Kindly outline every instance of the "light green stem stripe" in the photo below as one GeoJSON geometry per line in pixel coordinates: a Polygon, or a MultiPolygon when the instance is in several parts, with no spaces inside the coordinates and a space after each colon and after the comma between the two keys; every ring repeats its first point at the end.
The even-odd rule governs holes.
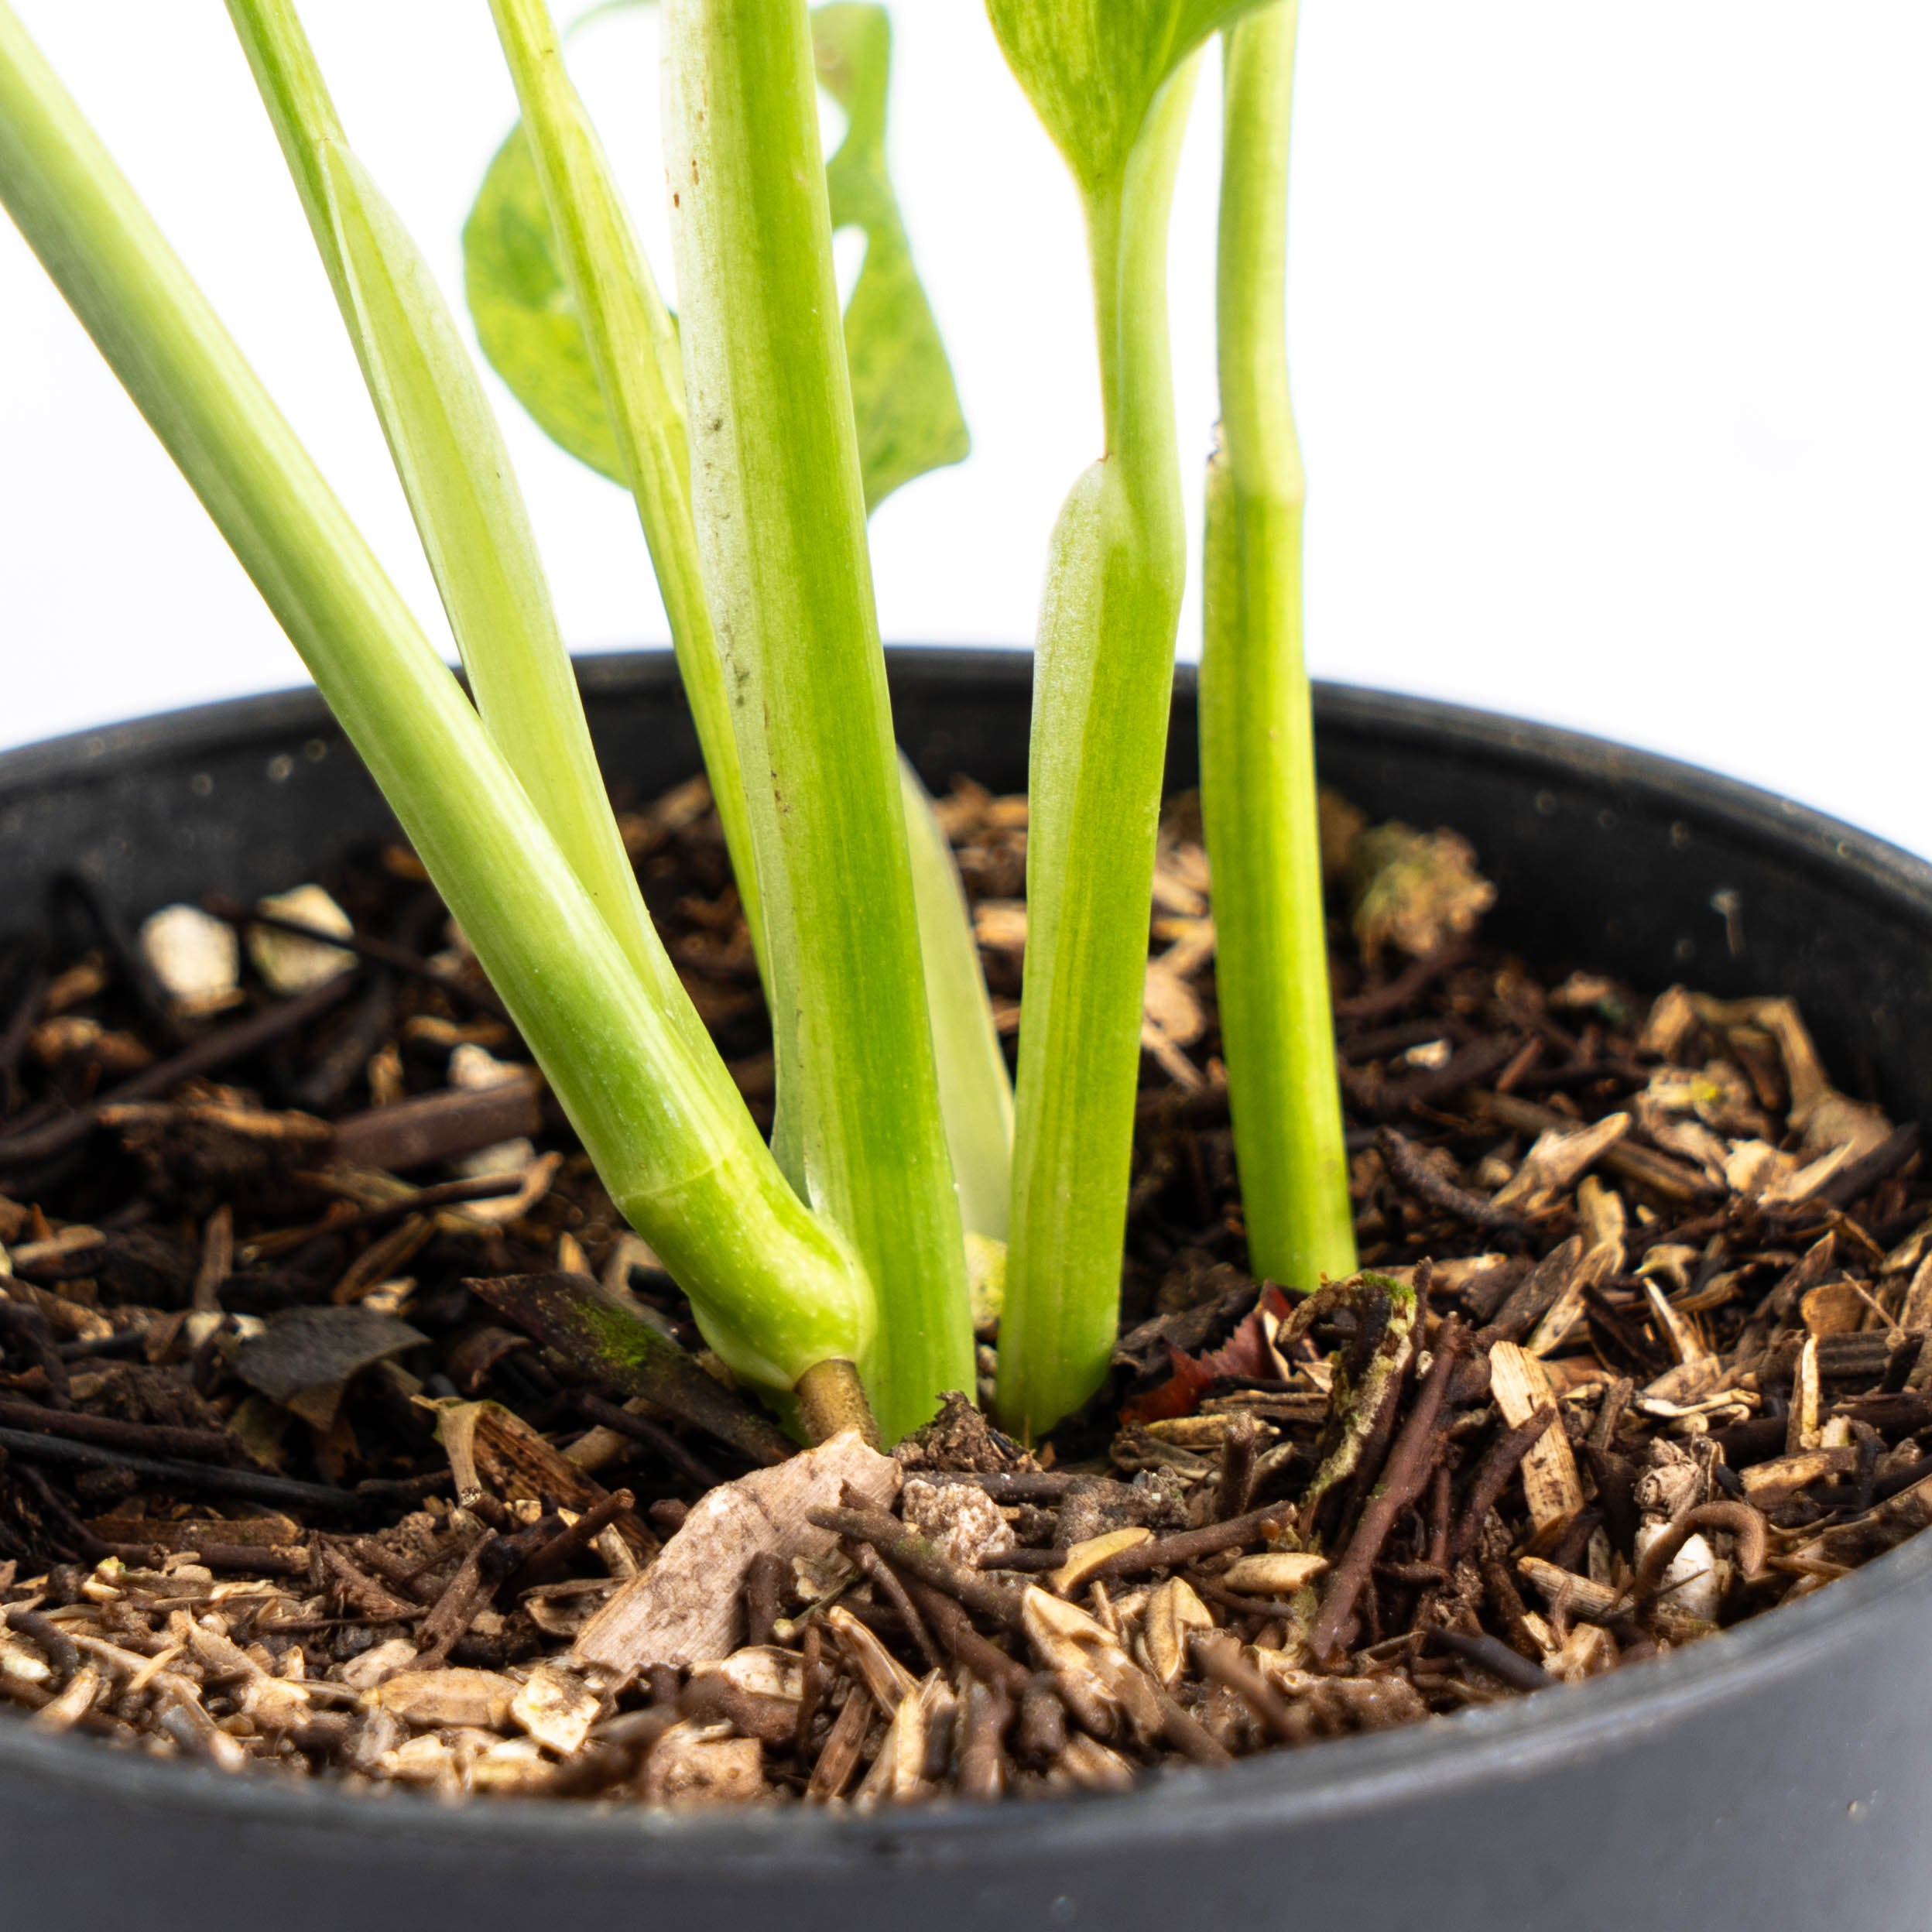
{"type": "Polygon", "coordinates": [[[677,331],[635,235],[604,152],[563,60],[546,0],[491,0],[492,9],[516,91],[559,252],[639,513],[671,629],[675,652],[754,942],[763,953],[756,855],[742,772],[756,768],[756,745],[739,737],[703,575],[693,516],[683,371],[677,331]]]}
{"type": "Polygon", "coordinates": [[[903,797],[933,1043],[940,1105],[964,1227],[968,1232],[1004,1243],[1008,1229],[1014,1122],[1013,1091],[988,997],[970,909],[951,848],[928,794],[909,762],[902,759],[903,797]]]}
{"type": "Polygon", "coordinates": [[[1203,817],[1212,870],[1218,1003],[1251,1264],[1256,1275],[1305,1290],[1355,1272],[1356,1259],[1328,985],[1310,697],[1303,652],[1302,550],[1303,474],[1290,399],[1286,344],[1286,269],[1288,141],[1297,6],[1286,0],[1240,22],[1227,33],[1218,311],[1222,446],[1209,467],[1200,714],[1203,817]]]}
{"type": "Polygon", "coordinates": [[[380,420],[486,727],[635,967],[663,999],[676,978],[652,929],[608,802],[534,538],[499,429],[455,324],[420,252],[353,156],[291,0],[229,0],[229,10],[283,147],[380,420]]]}
{"type": "Polygon", "coordinates": [[[1166,284],[1167,214],[1197,65],[1190,59],[1158,96],[1117,191],[1094,199],[1088,210],[1107,426],[1107,456],[1077,485],[1057,527],[1040,632],[1030,766],[1027,947],[1023,1004],[1014,1186],[997,1406],[1005,1427],[1036,1436],[1087,1400],[1104,1379],[1116,1331],[1155,851],[1186,549],[1169,356],[1166,284]]]}
{"type": "Polygon", "coordinates": [[[565,1107],[616,1201],[690,1292],[714,1346],[744,1373],[786,1386],[817,1361],[851,1355],[868,1345],[872,1308],[865,1281],[843,1244],[803,1209],[770,1159],[714,1051],[694,1050],[688,1026],[653,1002],[478,718],[240,352],[6,4],[0,0],[0,198],[200,498],[298,650],[429,868],[565,1107]]]}
{"type": "Polygon", "coordinates": [[[928,1420],[943,1390],[972,1388],[973,1354],[962,1238],[938,1100],[898,776],[866,541],[861,474],[835,278],[810,37],[803,0],[670,0],[666,11],[666,146],[701,545],[734,701],[744,708],[747,767],[761,775],[752,797],[779,1065],[780,1132],[810,1196],[848,1235],[872,1270],[882,1309],[879,1348],[862,1365],[888,1440],[928,1420]]]}

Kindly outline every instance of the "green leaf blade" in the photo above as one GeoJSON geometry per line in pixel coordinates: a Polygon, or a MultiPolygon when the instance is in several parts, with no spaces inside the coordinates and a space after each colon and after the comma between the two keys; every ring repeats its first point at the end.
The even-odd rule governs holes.
{"type": "Polygon", "coordinates": [[[542,430],[568,453],[619,486],[628,487],[622,459],[607,412],[584,331],[558,260],[542,187],[526,131],[519,121],[493,158],[464,226],[462,238],[467,302],[485,358],[542,430]]]}
{"type": "MultiPolygon", "coordinates": [[[[826,169],[834,229],[857,228],[866,237],[866,256],[845,311],[844,328],[868,511],[920,474],[964,460],[971,446],[943,340],[913,259],[886,158],[885,134],[891,50],[889,19],[882,6],[836,0],[810,15],[819,80],[848,115],[846,135],[826,169]]],[[[627,482],[624,459],[613,432],[523,130],[513,128],[487,170],[462,234],[466,296],[486,358],[540,427],[570,454],[615,482],[627,482]]]]}

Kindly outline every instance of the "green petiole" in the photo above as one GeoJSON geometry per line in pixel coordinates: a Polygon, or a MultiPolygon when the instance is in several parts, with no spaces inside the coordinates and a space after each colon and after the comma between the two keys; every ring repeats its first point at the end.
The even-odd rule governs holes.
{"type": "Polygon", "coordinates": [[[1218,314],[1221,412],[1220,446],[1208,469],[1200,717],[1202,808],[1213,875],[1219,1009],[1252,1267],[1257,1275],[1306,1290],[1353,1273],[1356,1263],[1341,1112],[1332,1046],[1310,698],[1303,653],[1301,552],[1304,476],[1290,400],[1286,349],[1285,275],[1288,140],[1297,0],[1281,0],[1227,30],[1218,314]]]}
{"type": "Polygon", "coordinates": [[[748,770],[779,1073],[777,1147],[800,1188],[854,1243],[876,1283],[882,1317],[876,1351],[863,1365],[887,1437],[928,1420],[941,1391],[971,1388],[974,1365],[961,1230],[943,1126],[865,534],[865,503],[835,280],[810,32],[802,0],[671,0],[666,10],[668,160],[700,544],[748,770]]]}
{"type": "Polygon", "coordinates": [[[738,741],[694,528],[683,373],[677,330],[637,242],[600,144],[566,69],[546,0],[490,0],[493,16],[517,93],[557,248],[655,568],[680,668],[751,931],[763,954],[758,875],[738,741]]]}
{"type": "Polygon", "coordinates": [[[611,814],[540,561],[501,434],[470,359],[426,262],[351,150],[300,22],[289,0],[230,0],[230,11],[284,150],[386,437],[482,715],[492,736],[625,950],[647,981],[661,957],[611,814]]]}
{"type": "Polygon", "coordinates": [[[1103,384],[1108,454],[1077,485],[1055,531],[1039,639],[1030,769],[1026,975],[1023,999],[1016,1147],[999,1390],[999,1411],[1009,1429],[1036,1435],[1088,1399],[1104,1376],[1115,1335],[1156,837],[1186,550],[1168,351],[1165,281],[1167,211],[1195,76],[1190,63],[1166,83],[1115,189],[1089,198],[1088,221],[1103,384]]]}
{"type": "MultiPolygon", "coordinates": [[[[875,1309],[868,1280],[846,1242],[804,1208],[769,1156],[697,1019],[641,978],[482,723],[191,279],[5,3],[0,0],[0,198],[198,495],[296,648],[430,869],[623,1211],[685,1286],[713,1347],[746,1377],[786,1389],[826,1362],[862,1358],[872,1343],[875,1309]]],[[[677,985],[660,951],[656,986],[677,985]]]]}

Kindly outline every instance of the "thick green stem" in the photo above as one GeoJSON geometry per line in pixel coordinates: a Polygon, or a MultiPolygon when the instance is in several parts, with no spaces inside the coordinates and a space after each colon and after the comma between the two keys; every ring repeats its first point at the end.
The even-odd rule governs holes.
{"type": "Polygon", "coordinates": [[[1218,293],[1221,440],[1209,468],[1200,706],[1202,810],[1212,871],[1218,1004],[1251,1262],[1255,1274],[1303,1289],[1353,1273],[1356,1261],[1327,979],[1310,696],[1303,653],[1302,542],[1303,474],[1288,392],[1285,301],[1288,139],[1297,6],[1284,0],[1243,20],[1226,33],[1225,127],[1218,293]]]}
{"type": "Polygon", "coordinates": [[[1168,209],[1196,74],[1191,60],[1162,89],[1116,187],[1090,197],[1088,218],[1105,413],[1107,454],[1077,484],[1057,526],[1040,632],[1030,766],[1027,949],[1022,1018],[1014,1187],[999,1386],[999,1412],[1009,1429],[1036,1435],[1090,1397],[1105,1375],[1116,1330],[1154,857],[1186,549],[1168,349],[1166,272],[1168,209]]]}
{"type": "Polygon", "coordinates": [[[971,1387],[973,1357],[962,1238],[940,1116],[898,777],[866,543],[864,504],[831,239],[810,36],[803,0],[672,0],[666,10],[668,163],[701,553],[748,771],[779,1068],[779,1148],[808,1195],[850,1237],[873,1274],[882,1313],[878,1348],[859,1359],[887,1439],[928,1420],[943,1390],[971,1387]]]}
{"type": "Polygon", "coordinates": [[[534,540],[500,432],[457,328],[419,252],[354,158],[291,0],[230,0],[230,11],[279,136],[387,438],[482,715],[492,737],[625,951],[647,976],[663,953],[649,936],[649,919],[609,806],[534,540]]]}
{"type": "Polygon", "coordinates": [[[713,1346],[745,1375],[786,1388],[820,1361],[855,1356],[869,1345],[874,1306],[867,1280],[844,1242],[804,1209],[769,1156],[714,1049],[670,1000],[683,997],[665,961],[655,990],[639,976],[468,701],[185,269],[5,4],[0,0],[0,198],[200,498],[299,652],[461,922],[621,1208],[689,1291],[713,1346]]]}
{"type": "Polygon", "coordinates": [[[639,516],[671,629],[674,648],[753,940],[763,952],[755,851],[742,772],[755,766],[739,739],[702,572],[692,512],[683,372],[676,329],[632,230],[604,154],[564,63],[546,0],[490,0],[519,99],[558,250],[639,516]]]}

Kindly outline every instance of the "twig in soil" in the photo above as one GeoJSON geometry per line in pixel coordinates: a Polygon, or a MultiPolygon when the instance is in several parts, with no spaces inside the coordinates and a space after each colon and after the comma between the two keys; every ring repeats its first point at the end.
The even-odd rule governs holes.
{"type": "Polygon", "coordinates": [[[587,1378],[629,1398],[642,1396],[762,1464],[776,1464],[790,1458],[794,1446],[782,1431],[705,1372],[677,1343],[587,1275],[558,1273],[466,1279],[464,1285],[473,1293],[564,1358],[587,1378]]]}
{"type": "Polygon", "coordinates": [[[207,1073],[259,1050],[313,1019],[346,996],[355,976],[346,974],[246,1019],[214,1029],[182,1050],[146,1068],[113,1090],[38,1127],[0,1140],[0,1168],[17,1168],[46,1160],[85,1139],[104,1109],[151,1098],[194,1076],[207,1073]]]}
{"type": "Polygon", "coordinates": [[[815,1526],[872,1547],[897,1567],[949,1595],[964,1605],[1012,1629],[1021,1628],[1022,1592],[957,1563],[900,1519],[873,1509],[820,1508],[808,1511],[807,1519],[815,1526]]]}
{"type": "Polygon", "coordinates": [[[50,1324],[38,1309],[23,1301],[0,1300],[0,1332],[10,1332],[43,1375],[48,1387],[47,1407],[64,1413],[70,1409],[69,1378],[66,1365],[54,1341],[50,1324]]]}
{"type": "Polygon", "coordinates": [[[911,1577],[904,1584],[930,1625],[963,1667],[983,1681],[1002,1687],[1015,1698],[1023,1697],[1033,1677],[1026,1666],[1012,1658],[975,1629],[961,1604],[942,1591],[911,1577]]]}
{"type": "Polygon", "coordinates": [[[497,1018],[508,1020],[508,1011],[481,976],[442,966],[406,947],[376,937],[357,933],[341,934],[301,920],[244,906],[221,895],[208,895],[203,902],[207,910],[231,924],[265,927],[354,954],[362,959],[437,985],[497,1018]]]}
{"type": "Polygon", "coordinates": [[[452,1648],[466,1633],[491,1592],[481,1572],[485,1558],[498,1540],[496,1532],[486,1529],[471,1545],[454,1574],[419,1626],[418,1636],[421,1648],[417,1665],[424,1670],[440,1667],[452,1648]]]}
{"type": "Polygon", "coordinates": [[[985,1801],[999,1797],[1005,1785],[1002,1740],[1014,1714],[1012,1697],[1005,1687],[971,1677],[966,1685],[961,1720],[957,1789],[962,1798],[985,1801]]]}
{"type": "Polygon", "coordinates": [[[1514,1054],[1520,1043],[1515,1035],[1499,1033],[1456,1050],[1443,1066],[1392,1081],[1341,1069],[1345,1087],[1360,1108],[1380,1121],[1391,1122],[1420,1107],[1440,1105],[1491,1078],[1514,1054]]]}
{"type": "Polygon", "coordinates": [[[857,1553],[861,1569],[884,1594],[915,1644],[929,1670],[943,1670],[945,1661],[903,1583],[872,1546],[862,1543],[857,1553]]]}
{"type": "Polygon", "coordinates": [[[1471,1482],[1459,1519],[1449,1542],[1448,1555],[1451,1563],[1473,1550],[1485,1521],[1525,1456],[1558,1418],[1555,1407],[1547,1405],[1538,1408],[1526,1420],[1499,1436],[1486,1451],[1471,1482]]]}
{"type": "Polygon", "coordinates": [[[1351,1022],[1365,1022],[1382,1019],[1401,1010],[1418,996],[1433,981],[1457,968],[1468,957],[1471,949],[1468,943],[1458,940],[1413,962],[1395,978],[1368,992],[1334,1001],[1334,1014],[1338,1019],[1351,1022]]]}
{"type": "Polygon", "coordinates": [[[1623,1602],[1633,1610],[1646,1605],[1660,1588],[1671,1564],[1692,1536],[1703,1528],[1730,1532],[1736,1540],[1736,1552],[1745,1581],[1754,1581],[1762,1574],[1768,1545],[1768,1532],[1765,1519],[1757,1509],[1742,1502],[1721,1501],[1696,1505],[1681,1512],[1650,1544],[1623,1594],[1623,1602]]]}
{"type": "Polygon", "coordinates": [[[1454,1184],[1428,1165],[1413,1142],[1395,1129],[1385,1126],[1377,1129],[1376,1146],[1392,1179],[1407,1192],[1454,1218],[1512,1243],[1527,1238],[1527,1226],[1520,1216],[1454,1184]]]}
{"type": "Polygon", "coordinates": [[[772,1643],[775,1625],[780,1615],[782,1592],[787,1571],[786,1563],[772,1552],[761,1550],[752,1557],[747,1570],[744,1589],[746,1615],[745,1646],[755,1649],[772,1643]]]}
{"type": "Polygon", "coordinates": [[[1553,1687],[1559,1681],[1537,1663],[1521,1655],[1499,1640],[1486,1634],[1475,1635],[1440,1626],[1427,1632],[1427,1642],[1474,1663],[1511,1688],[1527,1694],[1553,1687]]]}
{"type": "Polygon", "coordinates": [[[1365,1506],[1360,1523],[1331,1574],[1307,1640],[1311,1653],[1319,1660],[1329,1656],[1399,1514],[1421,1495],[1443,1447],[1444,1437],[1438,1425],[1458,1359],[1468,1343],[1468,1331],[1458,1318],[1451,1316],[1437,1334],[1434,1361],[1386,1464],[1382,1480],[1365,1506]]]}
{"type": "Polygon", "coordinates": [[[674,1435],[646,1416],[638,1416],[589,1392],[579,1390],[573,1396],[577,1407],[586,1419],[652,1448],[673,1468],[705,1492],[716,1486],[723,1479],[674,1435]]]}
{"type": "Polygon", "coordinates": [[[1222,1443],[1215,1503],[1215,1516],[1224,1521],[1239,1517],[1247,1512],[1255,1486],[1255,1470],[1260,1431],[1252,1416],[1238,1416],[1222,1443]]]}
{"type": "Polygon", "coordinates": [[[26,1606],[15,1606],[4,1612],[6,1625],[33,1640],[43,1652],[50,1666],[62,1677],[70,1677],[80,1666],[80,1652],[70,1637],[53,1620],[26,1606]]]}
{"type": "Polygon", "coordinates": [[[367,1506],[361,1494],[296,1479],[215,1465],[159,1460],[128,1451],[7,1428],[0,1428],[0,1446],[26,1461],[71,1468],[126,1470],[147,1480],[165,1493],[228,1495],[284,1506],[350,1514],[367,1506]]]}
{"type": "Polygon", "coordinates": [[[531,1553],[510,1578],[508,1587],[516,1593],[553,1580],[606,1530],[634,1506],[635,1497],[629,1489],[618,1489],[601,1499],[560,1532],[531,1553]]]}
{"type": "Polygon", "coordinates": [[[1238,1697],[1270,1733],[1282,1742],[1297,1745],[1310,1742],[1314,1734],[1313,1720],[1305,1710],[1289,1703],[1240,1653],[1239,1643],[1226,1631],[1198,1632],[1193,1642],[1194,1655],[1205,1676],[1238,1697]]]}
{"type": "Polygon", "coordinates": [[[242,1444],[225,1431],[138,1423],[51,1408],[8,1397],[0,1397],[0,1425],[161,1456],[176,1456],[231,1463],[242,1453],[242,1444]]]}
{"type": "Polygon", "coordinates": [[[1159,1538],[1118,1551],[1098,1567],[1091,1574],[1094,1580],[1108,1580],[1118,1576],[1141,1574],[1157,1568],[1175,1569],[1207,1556],[1255,1540],[1296,1512],[1293,1503],[1284,1501],[1272,1503],[1240,1517],[1159,1538]]]}
{"type": "Polygon", "coordinates": [[[1817,1200],[1841,1209],[1848,1208],[1899,1170],[1919,1149],[1920,1132],[1916,1122],[1906,1122],[1865,1154],[1848,1163],[1818,1190],[1817,1200]]]}
{"type": "Polygon", "coordinates": [[[543,1126],[542,1081],[533,1070],[486,1088],[445,1088],[348,1115],[335,1124],[331,1150],[336,1161],[399,1173],[461,1157],[500,1142],[536,1134],[543,1126]]]}

